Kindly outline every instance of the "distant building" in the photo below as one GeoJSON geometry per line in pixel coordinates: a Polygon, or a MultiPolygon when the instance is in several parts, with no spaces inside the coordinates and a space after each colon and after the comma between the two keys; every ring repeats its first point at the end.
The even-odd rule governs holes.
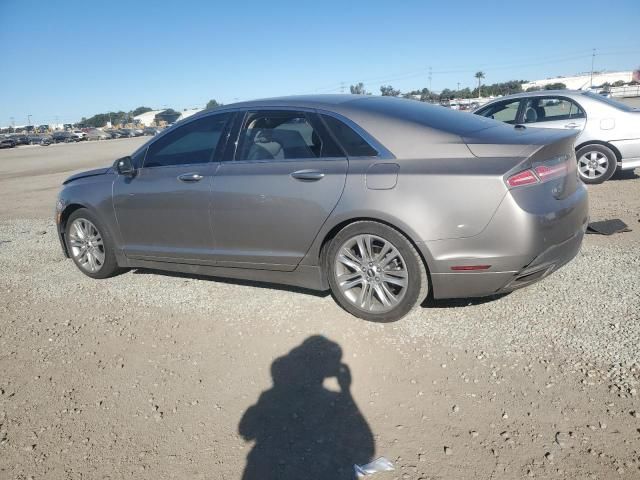
{"type": "Polygon", "coordinates": [[[193,108],[189,109],[184,109],[181,113],[181,114],[178,118],[178,120],[182,120],[191,116],[204,110],[204,108],[193,108]]]}
{"type": "Polygon", "coordinates": [[[578,90],[585,90],[591,87],[598,87],[606,83],[612,84],[618,81],[622,81],[628,83],[632,81],[633,71],[621,71],[619,72],[594,72],[592,80],[591,73],[587,73],[574,76],[560,77],[551,78],[524,83],[522,87],[525,91],[530,88],[543,88],[547,85],[557,83],[562,83],[566,85],[567,89],[578,90]]]}
{"type": "Polygon", "coordinates": [[[156,115],[163,113],[166,110],[153,110],[133,117],[135,123],[139,123],[147,127],[148,127],[154,124],[156,115]]]}

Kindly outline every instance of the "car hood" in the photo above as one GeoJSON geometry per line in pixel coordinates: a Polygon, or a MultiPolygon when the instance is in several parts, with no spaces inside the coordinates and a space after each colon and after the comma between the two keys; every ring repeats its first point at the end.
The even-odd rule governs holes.
{"type": "Polygon", "coordinates": [[[63,186],[69,183],[79,179],[84,178],[95,176],[102,175],[109,173],[112,169],[111,167],[106,167],[80,172],[69,177],[63,182],[63,186]]]}

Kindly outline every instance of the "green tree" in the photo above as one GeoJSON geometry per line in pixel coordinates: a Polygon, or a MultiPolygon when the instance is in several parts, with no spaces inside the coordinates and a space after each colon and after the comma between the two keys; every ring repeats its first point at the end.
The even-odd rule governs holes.
{"type": "Polygon", "coordinates": [[[223,106],[223,104],[218,102],[214,99],[211,99],[206,105],[205,109],[212,109],[217,108],[221,106],[223,106]]]}
{"type": "Polygon", "coordinates": [[[614,87],[621,87],[625,85],[625,82],[622,80],[618,80],[611,85],[614,87]]]}
{"type": "Polygon", "coordinates": [[[485,78],[485,76],[484,72],[480,71],[477,71],[474,76],[478,81],[478,98],[482,97],[481,96],[481,80],[485,78]]]}
{"type": "Polygon", "coordinates": [[[396,90],[390,85],[384,86],[384,85],[380,87],[381,95],[384,96],[391,96],[396,97],[400,95],[400,90],[396,90]]]}
{"type": "Polygon", "coordinates": [[[131,115],[134,116],[134,117],[153,110],[151,109],[153,108],[141,106],[139,107],[138,107],[131,112],[131,115]]]}
{"type": "Polygon", "coordinates": [[[350,86],[350,93],[353,94],[366,95],[369,93],[365,90],[363,82],[359,82],[358,84],[350,86]]]}

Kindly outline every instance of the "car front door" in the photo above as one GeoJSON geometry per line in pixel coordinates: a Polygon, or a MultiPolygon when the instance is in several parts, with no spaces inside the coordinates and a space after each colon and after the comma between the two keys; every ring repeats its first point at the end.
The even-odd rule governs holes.
{"type": "Polygon", "coordinates": [[[327,133],[324,126],[315,113],[285,110],[258,110],[245,112],[239,120],[233,135],[237,142],[229,142],[228,161],[222,162],[213,179],[212,212],[213,235],[215,239],[217,266],[256,268],[289,271],[294,269],[305,255],[321,227],[339,200],[344,187],[348,163],[346,157],[327,133]]]}
{"type": "Polygon", "coordinates": [[[539,97],[534,96],[526,99],[523,109],[523,123],[529,126],[534,127],[560,129],[572,129],[578,131],[582,131],[586,123],[586,116],[584,110],[575,102],[566,97],[549,96],[539,97]]]}
{"type": "Polygon", "coordinates": [[[113,202],[125,253],[130,258],[175,262],[207,264],[213,263],[213,241],[209,213],[212,179],[218,164],[214,161],[217,154],[223,149],[225,127],[233,114],[226,112],[197,118],[167,132],[149,145],[145,155],[141,155],[136,175],[132,177],[118,175],[113,188],[113,202]]]}

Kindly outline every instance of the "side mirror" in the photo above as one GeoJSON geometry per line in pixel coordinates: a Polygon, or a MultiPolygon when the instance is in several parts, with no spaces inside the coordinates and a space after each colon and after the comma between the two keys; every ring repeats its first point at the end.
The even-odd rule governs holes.
{"type": "Polygon", "coordinates": [[[114,166],[118,174],[131,177],[135,176],[136,170],[133,164],[132,160],[130,156],[125,156],[115,161],[114,166]]]}

